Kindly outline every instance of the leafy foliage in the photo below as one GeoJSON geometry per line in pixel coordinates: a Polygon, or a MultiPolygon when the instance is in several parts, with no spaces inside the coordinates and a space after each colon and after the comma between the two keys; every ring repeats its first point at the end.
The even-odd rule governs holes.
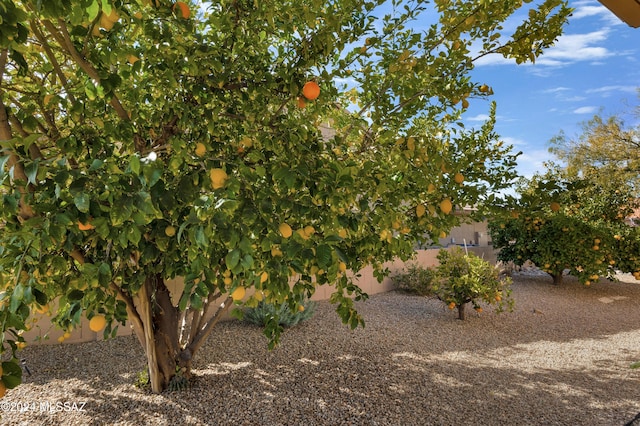
{"type": "Polygon", "coordinates": [[[511,310],[513,306],[510,287],[511,279],[507,277],[500,278],[497,268],[488,262],[472,253],[466,254],[462,248],[454,246],[451,250],[441,249],[438,255],[439,264],[435,271],[433,291],[450,309],[458,308],[458,316],[461,320],[465,319],[465,307],[470,302],[476,311],[482,312],[481,302],[492,305],[496,305],[496,311],[501,312],[506,308],[511,310]]]}
{"type": "MultiPolygon", "coordinates": [[[[621,114],[616,116],[604,117],[597,115],[582,125],[582,133],[576,137],[570,138],[562,132],[552,139],[550,151],[567,164],[566,171],[572,176],[583,176],[605,185],[612,180],[619,182],[624,182],[624,186],[631,186],[634,197],[640,196],[640,124],[628,125],[621,114]]],[[[636,109],[636,121],[640,116],[640,109],[636,109]]]]}
{"type": "Polygon", "coordinates": [[[624,220],[633,210],[637,202],[631,195],[631,189],[620,182],[611,181],[606,185],[586,179],[565,178],[560,170],[549,170],[545,176],[537,176],[522,191],[522,195],[507,217],[494,217],[489,224],[494,246],[500,249],[498,256],[501,261],[512,261],[518,265],[530,260],[554,278],[554,283],[560,283],[565,270],[578,278],[583,283],[588,285],[602,277],[613,279],[616,271],[631,272],[640,278],[640,229],[626,225],[624,220]]]}
{"type": "Polygon", "coordinates": [[[410,264],[402,271],[391,276],[394,286],[399,290],[414,293],[423,296],[428,296],[433,294],[432,283],[434,279],[434,270],[431,268],[421,266],[417,264],[410,264]]]}
{"type": "MultiPolygon", "coordinates": [[[[242,298],[245,287],[269,291],[268,304],[299,303],[323,283],[336,287],[331,299],[343,321],[353,328],[364,323],[352,302],[366,297],[346,272],[372,264],[380,280],[385,274],[384,261],[409,258],[416,242],[433,239],[456,224],[457,217],[438,205],[481,205],[494,199],[490,194],[511,184],[516,157],[494,132],[495,105],[488,105],[490,119],[479,128],[465,128],[460,118],[470,103],[491,98],[486,84],[469,79],[475,58],[498,53],[517,62],[531,61],[559,35],[570,11],[562,0],[544,0],[530,10],[527,19],[510,34],[501,25],[523,5],[512,1],[437,1],[431,10],[421,1],[394,4],[391,13],[382,13],[383,0],[219,2],[187,2],[175,9],[169,0],[3,0],[0,27],[0,256],[2,348],[14,357],[26,321],[35,308],[58,303],[52,320],[65,331],[77,326],[82,317],[105,316],[104,337],[115,335],[117,324],[130,320],[148,358],[151,386],[155,393],[167,388],[179,367],[189,369],[192,358],[226,310],[243,304],[256,305],[256,298],[242,298]],[[313,80],[321,90],[317,100],[304,99],[303,86],[313,80]],[[185,286],[171,291],[165,281],[183,276],[185,286]],[[426,15],[434,20],[413,30],[426,15]]],[[[269,337],[276,343],[280,328],[268,326],[269,337]]]]}
{"type": "Polygon", "coordinates": [[[314,301],[304,300],[303,303],[292,309],[288,303],[277,306],[262,301],[255,307],[246,309],[244,314],[243,319],[250,323],[262,326],[266,326],[272,322],[286,328],[292,327],[310,318],[314,315],[317,305],[314,301]]]}

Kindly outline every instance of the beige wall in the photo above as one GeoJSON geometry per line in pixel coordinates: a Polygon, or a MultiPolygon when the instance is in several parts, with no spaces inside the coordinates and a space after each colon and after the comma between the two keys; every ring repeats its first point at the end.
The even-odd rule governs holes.
{"type": "MultiPolygon", "coordinates": [[[[63,331],[57,329],[52,326],[48,315],[37,315],[32,318],[36,320],[32,325],[32,329],[22,335],[29,344],[58,344],[58,338],[63,335],[63,331]],[[43,338],[48,332],[48,340],[43,338]]],[[[371,267],[367,267],[360,271],[360,276],[354,282],[366,293],[370,295],[389,291],[393,289],[392,279],[387,278],[380,284],[374,276],[371,267]]],[[[81,326],[72,331],[70,337],[63,343],[75,343],[102,340],[102,333],[96,333],[90,330],[87,319],[83,318],[81,326]]],[[[425,267],[437,265],[437,256],[439,249],[416,250],[416,258],[408,263],[416,263],[425,267]]],[[[492,263],[496,263],[496,254],[491,247],[468,247],[468,250],[492,263]]],[[[322,285],[317,288],[312,300],[327,300],[335,288],[328,285],[322,285]]],[[[167,286],[172,293],[175,304],[179,298],[182,285],[182,280],[167,281],[167,286]]],[[[403,269],[404,263],[400,261],[396,261],[387,264],[392,276],[403,269]]],[[[119,325],[118,335],[132,335],[133,331],[129,325],[125,326],[119,325]]]]}

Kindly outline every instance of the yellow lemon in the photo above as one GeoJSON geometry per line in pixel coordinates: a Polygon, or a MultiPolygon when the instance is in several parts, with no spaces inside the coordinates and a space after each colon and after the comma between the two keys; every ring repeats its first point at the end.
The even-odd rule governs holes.
{"type": "Polygon", "coordinates": [[[170,225],[165,228],[165,233],[168,237],[172,237],[176,234],[176,230],[174,226],[173,226],[170,225]]]}
{"type": "Polygon", "coordinates": [[[289,238],[292,236],[293,232],[291,226],[286,223],[282,223],[279,227],[279,231],[284,238],[289,238]]]}
{"type": "Polygon", "coordinates": [[[422,217],[426,212],[426,209],[424,205],[420,204],[416,206],[416,214],[418,218],[422,217]]]}
{"type": "Polygon", "coordinates": [[[260,283],[263,283],[267,281],[269,277],[269,274],[265,271],[260,274],[260,283]]]}
{"type": "Polygon", "coordinates": [[[204,157],[207,151],[206,146],[202,143],[200,142],[196,144],[195,152],[198,157],[204,157]]]}
{"type": "Polygon", "coordinates": [[[213,189],[219,189],[224,187],[225,183],[228,178],[227,172],[219,168],[214,169],[210,170],[210,178],[213,189]]]}
{"type": "Polygon", "coordinates": [[[246,291],[244,287],[237,287],[231,294],[231,298],[235,301],[239,301],[243,299],[246,293],[246,291]]]}
{"type": "Polygon", "coordinates": [[[440,208],[443,213],[448,214],[451,212],[453,207],[450,199],[446,198],[440,204],[440,208]]]}
{"type": "Polygon", "coordinates": [[[102,315],[97,315],[92,317],[89,323],[89,327],[91,331],[98,332],[105,328],[106,324],[106,318],[102,315]]]}

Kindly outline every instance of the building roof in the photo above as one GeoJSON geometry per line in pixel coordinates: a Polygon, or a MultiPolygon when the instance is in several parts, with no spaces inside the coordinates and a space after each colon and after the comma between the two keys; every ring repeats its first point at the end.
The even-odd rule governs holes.
{"type": "Polygon", "coordinates": [[[616,15],[621,20],[634,28],[640,27],[640,0],[598,0],[616,15]]]}

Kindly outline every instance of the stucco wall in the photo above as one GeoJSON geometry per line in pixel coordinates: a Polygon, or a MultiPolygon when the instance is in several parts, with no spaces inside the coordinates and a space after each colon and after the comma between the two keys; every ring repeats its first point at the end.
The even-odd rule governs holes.
{"type": "MultiPolygon", "coordinates": [[[[35,315],[31,330],[22,334],[29,344],[59,344],[57,339],[63,335],[63,331],[54,328],[51,324],[49,315],[35,315]],[[48,333],[48,339],[44,338],[48,333]]],[[[370,295],[393,290],[393,284],[391,279],[387,278],[380,284],[373,275],[371,266],[359,271],[359,276],[355,281],[362,290],[370,295]]],[[[87,319],[83,318],[81,326],[71,332],[71,336],[63,343],[75,343],[102,340],[102,332],[96,333],[90,330],[87,319]]],[[[425,266],[435,266],[437,262],[437,256],[439,249],[428,249],[426,250],[417,250],[415,259],[409,262],[425,266]]],[[[468,250],[492,263],[496,263],[496,254],[491,247],[468,247],[468,250]]],[[[312,300],[327,300],[333,291],[333,287],[324,285],[317,288],[312,300]]],[[[182,287],[182,280],[167,281],[167,285],[177,303],[182,287]]],[[[391,274],[402,270],[405,264],[399,260],[388,264],[391,274]]],[[[118,329],[118,335],[133,335],[133,330],[128,324],[124,326],[120,325],[118,329]]],[[[51,308],[55,313],[55,307],[51,308]]]]}

